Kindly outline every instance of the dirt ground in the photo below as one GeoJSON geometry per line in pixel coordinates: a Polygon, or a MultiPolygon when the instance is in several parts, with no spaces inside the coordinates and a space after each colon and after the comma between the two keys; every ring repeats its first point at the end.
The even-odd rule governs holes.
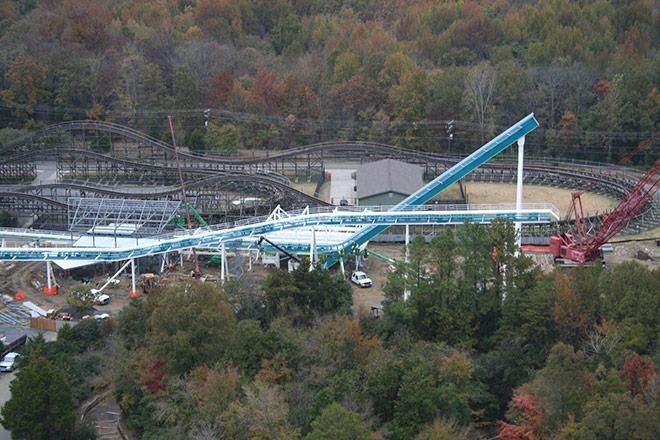
{"type": "MultiPolygon", "coordinates": [[[[372,255],[364,260],[364,266],[360,269],[366,272],[373,282],[372,288],[361,288],[351,282],[353,292],[353,307],[354,313],[370,312],[372,306],[381,306],[384,296],[384,287],[386,283],[390,264],[377,258],[372,255]]],[[[381,254],[394,259],[399,259],[403,258],[403,245],[399,244],[375,244],[370,244],[369,248],[381,254]]]]}
{"type": "MultiPolygon", "coordinates": [[[[55,268],[55,278],[60,287],[59,294],[52,296],[46,296],[43,292],[43,287],[46,283],[46,269],[44,263],[20,263],[10,264],[0,263],[0,294],[5,294],[13,297],[19,291],[24,292],[27,300],[46,310],[51,309],[56,309],[67,306],[66,297],[71,288],[81,282],[65,278],[60,271],[55,268]]],[[[97,305],[89,314],[101,313],[116,314],[129,302],[128,293],[131,287],[129,278],[119,276],[120,284],[116,286],[106,288],[103,292],[111,297],[110,303],[106,305],[97,305]]],[[[91,288],[99,288],[109,276],[104,274],[92,278],[89,283],[91,288]]]]}
{"type": "MultiPolygon", "coordinates": [[[[516,186],[513,184],[499,183],[467,182],[466,186],[469,204],[511,203],[515,203],[515,196],[516,186]]],[[[567,189],[532,185],[524,185],[523,200],[528,203],[550,203],[560,210],[560,214],[562,218],[566,215],[571,203],[571,190],[567,189]]],[[[585,215],[596,214],[614,208],[617,204],[616,200],[593,193],[586,193],[581,196],[585,215]]]]}
{"type": "Polygon", "coordinates": [[[634,260],[650,269],[660,269],[660,247],[656,245],[656,241],[660,236],[656,235],[657,238],[643,241],[611,243],[613,247],[613,251],[605,254],[605,259],[608,264],[612,265],[619,264],[625,261],[634,260]]]}

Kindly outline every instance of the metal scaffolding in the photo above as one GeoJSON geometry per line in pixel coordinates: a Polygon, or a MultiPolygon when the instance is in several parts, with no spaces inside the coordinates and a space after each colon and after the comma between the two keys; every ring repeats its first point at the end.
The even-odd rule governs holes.
{"type": "Polygon", "coordinates": [[[181,201],[159,200],[144,200],[97,198],[69,198],[68,221],[70,232],[110,236],[143,237],[156,235],[161,233],[177,212],[181,204],[181,201]]]}

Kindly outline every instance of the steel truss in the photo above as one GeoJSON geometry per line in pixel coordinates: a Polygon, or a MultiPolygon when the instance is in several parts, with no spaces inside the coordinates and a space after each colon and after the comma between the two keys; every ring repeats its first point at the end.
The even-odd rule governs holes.
{"type": "MultiPolygon", "coordinates": [[[[393,225],[416,224],[461,224],[468,222],[487,224],[498,218],[523,223],[545,223],[558,219],[558,213],[553,206],[536,204],[527,206],[522,209],[481,209],[484,208],[453,210],[427,210],[417,211],[411,208],[384,212],[355,211],[321,208],[295,213],[289,213],[288,217],[273,219],[262,217],[230,224],[216,226],[211,230],[202,229],[183,231],[168,235],[148,238],[145,242],[123,248],[0,248],[0,260],[37,261],[68,260],[79,260],[95,262],[119,261],[189,249],[197,247],[217,248],[226,243],[250,237],[256,238],[272,232],[317,225],[369,225],[365,230],[393,225]]],[[[341,244],[318,248],[318,252],[335,253],[344,248],[352,246],[354,240],[350,239],[341,244]]],[[[297,250],[295,245],[282,244],[289,249],[297,250]]],[[[15,235],[5,228],[2,235],[15,235]]],[[[308,249],[309,244],[297,246],[308,249]]]]}
{"type": "Polygon", "coordinates": [[[69,231],[79,233],[85,233],[97,235],[143,237],[160,234],[173,218],[181,205],[181,201],[136,200],[100,198],[71,198],[69,202],[68,218],[69,222],[69,231]]]}
{"type": "MultiPolygon", "coordinates": [[[[32,178],[31,164],[36,156],[42,160],[45,155],[60,156],[58,163],[58,176],[63,179],[77,179],[119,183],[120,182],[169,184],[174,182],[173,149],[166,143],[125,126],[99,121],[71,121],[50,126],[41,131],[7,145],[0,153],[0,169],[7,168],[7,179],[14,181],[32,178]],[[109,145],[108,151],[100,151],[97,141],[104,137],[109,145]]],[[[187,181],[222,172],[242,172],[271,177],[279,173],[297,176],[311,181],[323,178],[326,160],[338,158],[356,160],[362,162],[386,158],[394,158],[423,166],[427,179],[432,179],[447,170],[458,158],[418,151],[404,150],[387,145],[369,142],[326,142],[281,151],[259,157],[245,158],[210,156],[202,157],[189,153],[181,153],[183,170],[187,181]]],[[[576,188],[592,187],[594,191],[621,199],[634,185],[637,180],[630,169],[615,173],[606,172],[601,164],[582,162],[569,162],[552,159],[526,159],[525,183],[576,188]]],[[[515,167],[512,161],[505,159],[490,162],[465,178],[478,181],[515,182],[515,167]]],[[[632,225],[636,228],[648,228],[659,224],[660,202],[653,200],[632,225]]],[[[305,201],[289,194],[286,200],[279,200],[289,208],[305,206],[305,201]]]]}
{"type": "Polygon", "coordinates": [[[35,163],[32,154],[27,157],[19,158],[5,162],[0,162],[0,183],[7,183],[28,182],[34,180],[37,175],[35,163]]]}

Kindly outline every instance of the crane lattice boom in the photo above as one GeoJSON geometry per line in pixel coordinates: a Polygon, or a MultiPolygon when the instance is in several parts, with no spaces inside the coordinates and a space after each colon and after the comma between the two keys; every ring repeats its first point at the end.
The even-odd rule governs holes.
{"type": "MultiPolygon", "coordinates": [[[[632,219],[649,201],[660,187],[660,160],[657,160],[653,166],[640,180],[613,211],[602,215],[603,220],[600,227],[593,234],[585,234],[583,230],[579,230],[579,241],[576,241],[572,235],[566,234],[551,237],[551,251],[555,257],[563,257],[581,263],[598,258],[599,248],[624,228],[632,219]]],[[[572,205],[576,206],[575,195],[572,205]]]]}

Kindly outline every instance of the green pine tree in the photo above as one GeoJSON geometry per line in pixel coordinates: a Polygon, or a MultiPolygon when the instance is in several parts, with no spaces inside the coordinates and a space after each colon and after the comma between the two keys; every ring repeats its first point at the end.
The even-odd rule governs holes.
{"type": "Polygon", "coordinates": [[[70,388],[63,373],[43,356],[37,355],[29,360],[28,364],[18,371],[15,380],[10,384],[11,398],[4,406],[1,411],[3,427],[12,432],[12,438],[33,440],[46,439],[61,439],[70,438],[74,429],[75,421],[75,407],[70,388]]]}

